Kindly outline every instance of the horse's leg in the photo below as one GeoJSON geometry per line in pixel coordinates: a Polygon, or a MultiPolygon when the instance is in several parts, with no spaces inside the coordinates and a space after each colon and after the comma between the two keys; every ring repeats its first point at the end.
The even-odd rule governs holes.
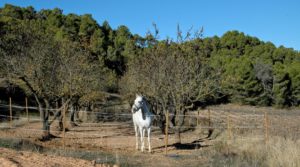
{"type": "Polygon", "coordinates": [[[144,139],[145,129],[141,127],[138,129],[140,129],[141,141],[141,150],[143,153],[144,149],[144,139]]]}
{"type": "Polygon", "coordinates": [[[151,128],[150,126],[147,130],[148,133],[147,137],[148,135],[148,147],[149,147],[148,151],[151,152],[151,147],[150,138],[151,128]]]}
{"type": "Polygon", "coordinates": [[[139,131],[138,133],[138,128],[136,124],[134,124],[135,131],[136,141],[136,150],[138,150],[138,146],[139,140],[138,139],[138,135],[139,131]]]}

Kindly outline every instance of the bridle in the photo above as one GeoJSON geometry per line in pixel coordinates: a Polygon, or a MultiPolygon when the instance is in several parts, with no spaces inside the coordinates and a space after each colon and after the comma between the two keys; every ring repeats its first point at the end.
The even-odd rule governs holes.
{"type": "Polygon", "coordinates": [[[133,109],[133,113],[134,113],[141,109],[143,107],[138,107],[138,106],[134,104],[133,107],[132,111],[133,109]]]}
{"type": "Polygon", "coordinates": [[[133,114],[139,110],[141,109],[142,115],[142,117],[145,121],[146,119],[146,114],[142,107],[143,106],[139,107],[135,104],[133,104],[133,106],[132,110],[133,114]]]}

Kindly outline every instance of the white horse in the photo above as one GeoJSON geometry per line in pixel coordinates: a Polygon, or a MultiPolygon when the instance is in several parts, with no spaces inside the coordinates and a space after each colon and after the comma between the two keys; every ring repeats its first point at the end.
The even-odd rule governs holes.
{"type": "Polygon", "coordinates": [[[136,95],[136,98],[132,107],[133,120],[135,132],[136,140],[136,148],[138,151],[139,147],[139,141],[138,136],[140,133],[141,150],[143,153],[144,149],[144,142],[145,130],[147,130],[148,138],[149,153],[150,152],[151,152],[150,136],[151,130],[151,126],[153,118],[154,115],[151,113],[147,105],[147,103],[144,97],[140,95],[136,95]]]}

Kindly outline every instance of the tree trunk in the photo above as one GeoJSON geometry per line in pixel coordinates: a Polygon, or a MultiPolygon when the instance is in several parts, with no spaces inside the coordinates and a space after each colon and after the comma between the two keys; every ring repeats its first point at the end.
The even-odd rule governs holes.
{"type": "MultiPolygon", "coordinates": [[[[56,108],[57,110],[54,116],[54,120],[53,118],[54,121],[57,117],[58,118],[59,124],[59,130],[62,131],[63,130],[62,115],[61,109],[62,111],[61,107],[59,110],[59,105],[57,100],[56,104],[56,108]]],[[[62,107],[64,105],[62,100],[62,107]]]]}
{"type": "Polygon", "coordinates": [[[57,110],[54,115],[53,119],[49,122],[49,126],[50,125],[56,120],[54,119],[58,119],[59,123],[59,127],[61,132],[63,129],[63,117],[62,113],[64,109],[67,105],[69,103],[70,99],[69,99],[65,102],[62,98],[62,104],[60,108],[58,108],[58,101],[56,104],[56,108],[57,110]]]}
{"type": "Polygon", "coordinates": [[[44,140],[48,137],[46,136],[49,136],[47,129],[47,122],[45,120],[45,116],[46,114],[44,109],[43,108],[42,104],[38,104],[39,106],[39,110],[42,123],[43,126],[42,127],[43,132],[42,136],[42,140],[44,140]]]}
{"type": "Polygon", "coordinates": [[[58,117],[59,125],[59,130],[61,131],[65,130],[64,129],[63,114],[64,116],[63,112],[67,112],[65,111],[66,109],[64,108],[68,107],[65,105],[67,105],[63,97],[61,100],[61,102],[62,106],[60,108],[56,113],[54,117],[54,119],[58,117]]]}
{"type": "Polygon", "coordinates": [[[36,101],[37,101],[40,114],[40,115],[42,122],[43,126],[42,127],[43,134],[42,135],[41,140],[48,140],[50,137],[50,128],[48,119],[49,117],[49,113],[48,108],[49,110],[49,104],[47,100],[45,98],[44,101],[46,106],[45,107],[44,109],[43,106],[40,100],[36,97],[36,101]]]}
{"type": "Polygon", "coordinates": [[[58,120],[59,122],[59,130],[62,131],[63,131],[63,115],[61,111],[60,111],[58,120]]]}
{"type": "Polygon", "coordinates": [[[183,124],[185,116],[185,115],[184,111],[180,109],[176,109],[175,124],[175,144],[181,144],[181,128],[183,124]]]}
{"type": "Polygon", "coordinates": [[[60,110],[59,122],[59,126],[61,131],[63,131],[66,126],[66,125],[63,124],[66,123],[62,120],[64,120],[65,113],[67,109],[67,104],[65,104],[65,100],[66,99],[62,98],[62,105],[63,107],[61,111],[60,110]]]}
{"type": "Polygon", "coordinates": [[[49,103],[47,99],[44,99],[45,105],[45,109],[43,111],[44,115],[43,124],[43,139],[47,140],[48,139],[50,138],[50,132],[49,117],[49,107],[50,107],[49,103]]]}
{"type": "Polygon", "coordinates": [[[70,107],[70,122],[71,126],[77,126],[75,122],[75,116],[76,110],[74,104],[72,103],[70,107]]]}
{"type": "Polygon", "coordinates": [[[21,79],[27,86],[30,89],[34,96],[37,103],[38,103],[39,113],[40,111],[40,116],[42,121],[43,127],[42,126],[43,134],[41,140],[48,140],[50,137],[50,126],[48,121],[49,117],[49,110],[48,112],[49,106],[49,102],[45,98],[43,99],[46,105],[46,109],[43,109],[43,105],[39,98],[38,99],[37,91],[33,89],[33,88],[26,78],[25,77],[21,77],[18,79],[21,79]]]}
{"type": "Polygon", "coordinates": [[[36,101],[37,101],[40,114],[40,117],[43,125],[42,128],[43,132],[42,137],[41,139],[43,140],[47,139],[45,137],[49,136],[49,134],[47,134],[47,126],[45,120],[45,112],[43,108],[43,106],[39,99],[36,97],[36,101]]]}

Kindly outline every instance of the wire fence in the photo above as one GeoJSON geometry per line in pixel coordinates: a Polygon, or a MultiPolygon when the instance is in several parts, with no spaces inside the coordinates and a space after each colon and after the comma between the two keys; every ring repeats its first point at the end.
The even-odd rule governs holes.
{"type": "MultiPolygon", "coordinates": [[[[215,129],[227,127],[228,122],[235,126],[231,128],[243,128],[241,129],[250,128],[263,128],[265,125],[262,124],[265,120],[267,116],[270,117],[269,123],[273,126],[279,125],[278,126],[282,127],[282,124],[273,123],[274,121],[279,122],[284,122],[288,124],[286,126],[290,125],[290,120],[295,120],[296,117],[300,118],[300,113],[298,116],[292,115],[294,116],[284,115],[273,115],[269,113],[266,115],[267,113],[254,114],[234,113],[218,110],[219,111],[213,110],[214,111],[206,110],[207,111],[198,112],[198,114],[195,112],[190,112],[189,114],[181,115],[169,114],[168,117],[185,117],[186,121],[188,125],[184,125],[180,127],[193,127],[196,125],[200,124],[199,121],[208,121],[215,124],[208,126],[202,126],[202,128],[213,128],[215,129]]],[[[86,111],[80,111],[91,117],[104,117],[123,118],[127,118],[129,122],[133,116],[130,112],[126,113],[106,112],[104,109],[104,112],[96,112],[90,111],[84,110],[86,111]]],[[[26,119],[33,121],[44,121],[40,118],[35,116],[33,117],[28,114],[25,118],[26,113],[24,112],[17,115],[13,115],[12,113],[9,115],[2,114],[0,109],[0,117],[7,120],[26,119]]],[[[30,106],[27,107],[15,105],[6,105],[0,104],[0,107],[4,108],[4,107],[13,109],[31,109],[38,110],[38,107],[30,106]]],[[[153,115],[154,118],[160,118],[160,115],[153,115]]],[[[47,109],[53,111],[58,111],[58,109],[47,109]]],[[[92,124],[98,124],[96,123],[89,123],[92,124]]],[[[47,108],[42,108],[45,110],[47,108]]],[[[69,112],[72,110],[68,110],[69,112]]]]}
{"type": "MultiPolygon", "coordinates": [[[[193,136],[195,140],[199,138],[203,132],[216,131],[223,134],[223,138],[214,137],[213,141],[259,140],[267,143],[270,135],[281,135],[285,136],[293,133],[293,135],[298,137],[300,134],[300,128],[298,122],[300,115],[273,115],[267,112],[250,114],[248,113],[237,113],[220,110],[212,110],[208,109],[196,112],[190,112],[186,115],[176,115],[177,117],[180,116],[185,117],[184,124],[180,126],[181,130],[186,132],[193,136]]],[[[128,122],[101,122],[101,120],[97,122],[88,122],[81,123],[76,127],[70,129],[70,131],[63,132],[52,127],[51,128],[51,133],[57,134],[62,140],[63,147],[65,147],[66,143],[86,143],[99,145],[108,147],[109,140],[118,140],[112,147],[121,147],[123,143],[134,141],[135,137],[132,123],[130,123],[132,116],[131,112],[125,113],[94,112],[85,110],[84,113],[90,117],[106,118],[104,117],[123,118],[128,122]],[[114,129],[114,133],[110,132],[114,129]]],[[[9,131],[4,131],[7,133],[13,133],[14,137],[23,139],[30,138],[37,138],[41,136],[44,131],[41,128],[43,121],[39,116],[32,116],[28,113],[28,109],[34,110],[38,110],[38,107],[30,106],[6,105],[2,104],[0,109],[6,108],[9,112],[9,115],[0,113],[0,117],[7,121],[2,121],[0,124],[0,129],[4,130],[8,129],[9,131]],[[23,110],[19,115],[13,115],[12,110],[17,110],[23,110]],[[39,126],[30,126],[34,123],[41,125],[39,126]]],[[[154,134],[151,139],[160,145],[165,145],[168,149],[168,144],[176,142],[176,137],[174,134],[174,129],[179,128],[172,124],[171,120],[167,119],[165,130],[165,134],[159,133],[160,129],[157,125],[153,127],[154,134]]],[[[176,116],[173,114],[167,113],[166,117],[170,118],[176,116]]],[[[64,120],[65,124],[70,124],[71,120],[64,120]]],[[[183,137],[188,141],[191,137],[183,137]]],[[[57,109],[48,109],[52,111],[57,111],[57,109]]],[[[161,116],[155,115],[152,117],[159,117],[161,116]]],[[[57,119],[54,123],[58,123],[57,119]]]]}

